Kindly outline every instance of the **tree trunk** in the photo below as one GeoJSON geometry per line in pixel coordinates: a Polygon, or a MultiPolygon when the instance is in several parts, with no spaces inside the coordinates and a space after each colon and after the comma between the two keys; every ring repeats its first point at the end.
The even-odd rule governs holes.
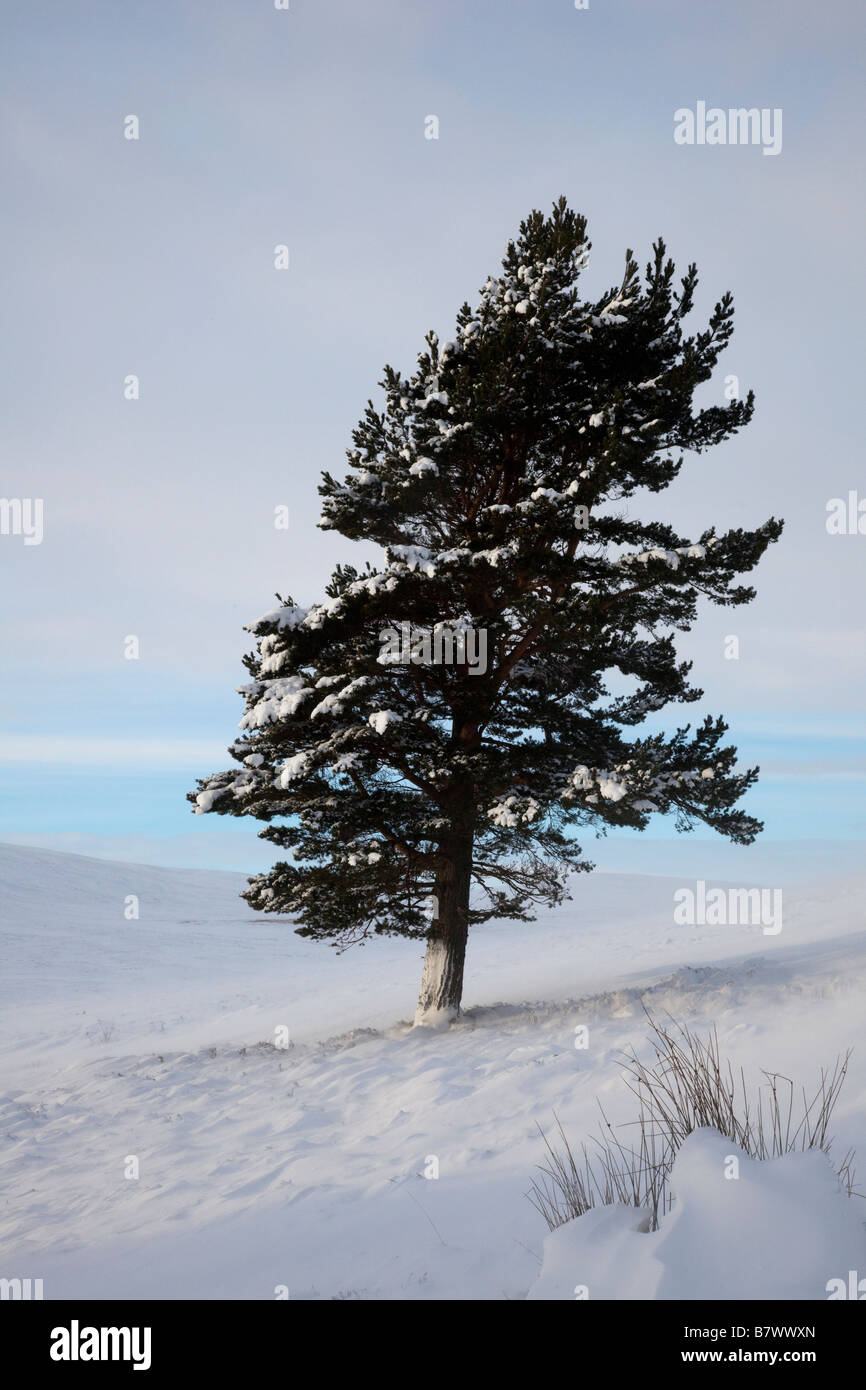
{"type": "Polygon", "coordinates": [[[436,880],[436,913],[429,932],[420,993],[414,1021],[415,1026],[444,1026],[458,1016],[462,996],[465,953],[468,934],[468,918],[473,842],[472,833],[453,839],[443,850],[447,859],[436,880]]]}

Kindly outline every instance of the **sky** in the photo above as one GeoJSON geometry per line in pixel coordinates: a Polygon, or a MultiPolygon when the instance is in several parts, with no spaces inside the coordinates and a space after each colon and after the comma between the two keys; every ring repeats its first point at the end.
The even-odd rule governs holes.
{"type": "MultiPolygon", "coordinates": [[[[725,713],[744,763],[763,769],[745,807],[764,821],[766,845],[846,841],[848,855],[866,835],[865,534],[827,534],[827,502],[853,492],[866,501],[862,435],[863,5],[743,0],[713,7],[680,0],[535,1],[291,0],[287,11],[266,0],[153,0],[145,6],[48,0],[8,15],[0,71],[0,153],[3,187],[2,497],[43,500],[42,543],[1,534],[0,838],[146,862],[256,870],[272,861],[252,822],[191,815],[184,792],[224,765],[241,714],[245,625],[272,607],[275,591],[305,605],[320,599],[335,562],[378,561],[376,548],[318,530],[320,472],[343,473],[345,449],[386,362],[408,372],[429,328],[448,337],[462,301],[473,300],[526,213],[563,195],[588,218],[593,249],[586,294],[619,282],[627,246],[643,266],[659,234],[682,269],[698,262],[697,324],[724,290],[734,292],[738,330],[702,400],[723,403],[726,374],[757,393],[754,423],[722,447],[689,461],[662,503],[666,518],[685,534],[785,517],[785,532],[757,570],[758,599],[746,609],[703,609],[697,629],[678,643],[705,695],[698,712],[725,713]],[[782,149],[675,142],[675,112],[699,106],[781,111],[782,149]],[[275,246],[288,247],[288,269],[275,269],[275,246]],[[289,507],[288,529],[274,528],[276,507],[289,507]],[[138,399],[125,398],[128,377],[138,377],[138,399]]],[[[605,863],[626,868],[674,828],[660,821],[643,836],[608,837],[605,863]]]]}

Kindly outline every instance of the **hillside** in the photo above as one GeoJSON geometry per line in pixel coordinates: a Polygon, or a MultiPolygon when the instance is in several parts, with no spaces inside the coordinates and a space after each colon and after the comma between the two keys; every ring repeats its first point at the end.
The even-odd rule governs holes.
{"type": "Polygon", "coordinates": [[[551,1128],[554,1110],[575,1142],[596,1128],[598,1096],[615,1123],[634,1110],[620,1077],[617,1053],[644,1038],[643,1003],[703,1028],[717,1022],[721,1042],[736,1064],[780,1070],[811,1088],[821,1066],[853,1044],[857,1049],[833,1125],[839,1153],[856,1144],[866,1167],[866,946],[862,882],[829,880],[785,896],[784,930],[769,937],[758,927],[676,927],[671,904],[678,880],[599,873],[576,881],[573,901],[531,926],[492,923],[470,939],[465,1018],[444,1034],[409,1028],[420,973],[421,945],[388,939],[342,954],[296,937],[287,921],[257,917],[237,897],[241,875],[143,867],[0,844],[2,1143],[2,1274],[44,1278],[46,1296],[270,1298],[284,1284],[293,1298],[524,1298],[537,1279],[546,1227],[524,1196],[543,1152],[536,1125],[551,1128]],[[589,1025],[590,1048],[575,1050],[574,1028],[589,1025]],[[274,1050],[275,1028],[290,1031],[289,1050],[274,1050]],[[123,917],[129,894],[139,897],[139,919],[123,917]],[[423,1178],[430,1156],[438,1158],[439,1179],[423,1178]],[[123,1176],[132,1155],[140,1162],[138,1179],[123,1176]]]}

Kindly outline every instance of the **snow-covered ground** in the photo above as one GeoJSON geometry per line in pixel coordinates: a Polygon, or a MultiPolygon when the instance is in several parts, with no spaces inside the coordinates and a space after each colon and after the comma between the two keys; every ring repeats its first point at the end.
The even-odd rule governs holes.
{"type": "MultiPolygon", "coordinates": [[[[773,1271],[794,1265],[811,1230],[834,1228],[839,1209],[818,1155],[770,1165],[751,1165],[723,1197],[703,1178],[714,1152],[712,1136],[697,1135],[681,1153],[679,1210],[654,1237],[618,1227],[609,1210],[551,1235],[525,1195],[544,1152],[536,1124],[551,1129],[554,1110],[576,1144],[597,1128],[597,1097],[614,1123],[629,1121],[635,1108],[621,1077],[619,1051],[646,1038],[643,1004],[701,1029],[717,1024],[723,1050],[756,1077],[761,1066],[783,1072],[812,1090],[822,1066],[852,1045],[856,1049],[833,1123],[838,1157],[856,1145],[866,1181],[866,880],[828,878],[785,894],[783,930],[773,937],[756,926],[676,926],[672,898],[684,880],[598,873],[576,880],[573,901],[531,925],[489,924],[470,939],[464,1017],[447,1032],[410,1029],[423,953],[421,944],[387,939],[343,953],[296,937],[289,923],[252,914],[238,898],[242,875],[145,867],[0,844],[0,1007],[0,1277],[43,1278],[45,1297],[273,1298],[279,1286],[296,1298],[573,1298],[579,1249],[592,1248],[598,1297],[710,1297],[719,1284],[689,1280],[689,1261],[727,1233],[755,1231],[755,1212],[778,1208],[771,1230],[783,1230],[800,1210],[802,1239],[767,1257],[742,1249],[743,1295],[755,1293],[754,1263],[765,1270],[764,1295],[825,1297],[824,1282],[849,1271],[823,1266],[857,1257],[866,1276],[865,1203],[848,1203],[836,1243],[830,1236],[798,1279],[776,1286],[773,1271]],[[576,1026],[589,1026],[589,1048],[574,1048],[576,1026]],[[743,1194],[739,1215],[724,1206],[732,1189],[743,1194]],[[647,1253],[666,1238],[661,1265],[647,1253]],[[127,917],[130,894],[138,899],[139,918],[127,917]],[[273,1047],[286,1027],[289,1049],[273,1047]]],[[[730,1248],[719,1277],[738,1288],[730,1248]]]]}

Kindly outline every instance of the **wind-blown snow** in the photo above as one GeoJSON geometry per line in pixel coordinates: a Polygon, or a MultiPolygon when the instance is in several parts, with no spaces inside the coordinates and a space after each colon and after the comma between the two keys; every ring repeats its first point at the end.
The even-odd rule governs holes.
{"type": "MultiPolygon", "coordinates": [[[[783,932],[770,938],[757,927],[675,926],[672,895],[682,880],[598,873],[577,879],[573,900],[533,925],[489,924],[472,934],[467,961],[466,1014],[448,1030],[411,1029],[424,943],[387,939],[341,954],[296,936],[287,922],[254,914],[238,898],[242,875],[149,868],[0,844],[2,1142],[1,1275],[43,1277],[46,1297],[272,1298],[279,1284],[295,1298],[525,1298],[537,1285],[548,1229],[524,1196],[543,1151],[536,1124],[552,1132],[554,1111],[577,1144],[596,1129],[598,1096],[614,1124],[630,1121],[635,1107],[620,1077],[619,1050],[644,1039],[643,1003],[702,1028],[716,1021],[723,1050],[749,1070],[770,1066],[811,1087],[821,1065],[855,1044],[854,1058],[833,1125],[839,1156],[853,1143],[866,1166],[866,948],[861,881],[833,882],[787,892],[783,932]],[[574,1048],[577,1026],[589,1027],[589,1049],[574,1048]],[[291,1047],[274,1049],[279,1027],[289,1028],[291,1047]],[[130,1155],[139,1159],[139,1179],[123,1177],[130,1155]],[[123,915],[136,895],[140,917],[123,915]]],[[[625,1228],[619,1297],[646,1277],[644,1236],[625,1228]]],[[[656,1296],[679,1296],[686,1266],[671,1235],[656,1296]]],[[[689,1220],[711,1234],[721,1219],[696,1204],[689,1220]]],[[[769,1167],[755,1176],[786,1198],[769,1167]]],[[[752,1177],[729,1184],[750,1199],[752,1177]]]]}

